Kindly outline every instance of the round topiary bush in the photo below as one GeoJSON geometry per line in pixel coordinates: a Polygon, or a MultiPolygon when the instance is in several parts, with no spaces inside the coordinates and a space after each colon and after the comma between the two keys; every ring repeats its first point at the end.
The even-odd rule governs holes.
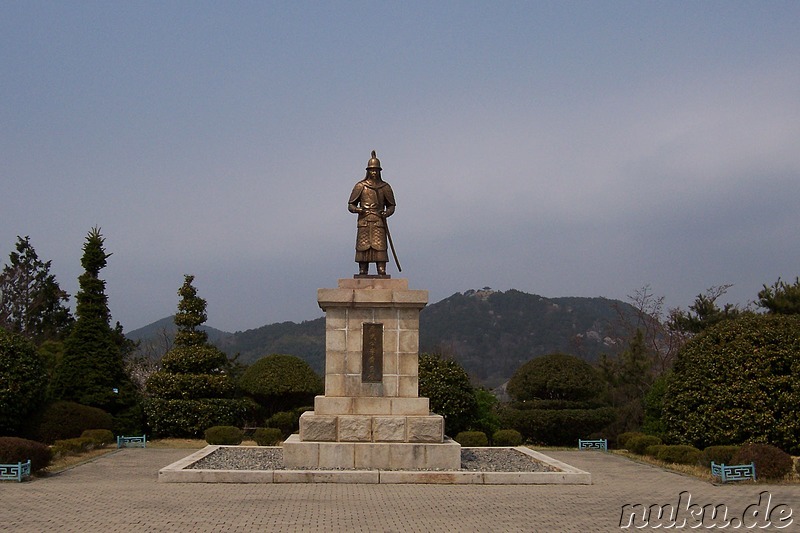
{"type": "Polygon", "coordinates": [[[585,361],[575,356],[559,353],[555,353],[534,358],[521,366],[508,382],[507,391],[515,402],[524,402],[534,400],[554,400],[585,401],[594,400],[600,393],[602,389],[602,382],[595,368],[585,361]]]}
{"type": "Polygon", "coordinates": [[[262,417],[265,419],[280,411],[288,411],[297,407],[313,404],[315,396],[324,392],[322,380],[305,361],[295,356],[282,354],[272,354],[260,359],[246,369],[239,380],[239,387],[262,407],[262,417]]]}
{"type": "Polygon", "coordinates": [[[266,426],[270,428],[275,428],[280,430],[284,438],[288,438],[293,432],[299,429],[299,416],[293,411],[283,411],[273,414],[266,422],[266,426]]]}
{"type": "Polygon", "coordinates": [[[79,437],[86,429],[106,429],[110,430],[114,427],[112,415],[100,409],[66,401],[57,401],[44,408],[38,430],[39,438],[43,443],[53,443],[54,441],[79,437]]]}
{"type": "Polygon", "coordinates": [[[734,464],[732,461],[734,455],[741,447],[737,445],[722,445],[718,446],[710,446],[705,448],[702,453],[700,459],[700,465],[710,468],[712,461],[717,464],[721,464],[730,465],[734,464]]]}
{"type": "Polygon", "coordinates": [[[243,439],[243,432],[239,428],[232,426],[213,426],[205,430],[205,439],[208,444],[213,445],[240,445],[243,439]]]}
{"type": "Polygon", "coordinates": [[[81,438],[88,438],[92,440],[97,447],[102,447],[110,444],[116,442],[113,432],[106,429],[89,429],[91,430],[86,430],[81,434],[81,438]]]}
{"type": "Polygon", "coordinates": [[[656,444],[652,445],[646,447],[644,451],[643,455],[650,457],[656,458],[661,449],[668,445],[662,444],[656,444]]]}
{"type": "Polygon", "coordinates": [[[488,446],[488,438],[485,433],[478,431],[464,431],[457,434],[454,440],[464,447],[484,447],[488,446]]]}
{"type": "Polygon", "coordinates": [[[0,463],[7,464],[15,464],[21,462],[25,462],[30,459],[32,472],[38,472],[48,467],[52,458],[52,452],[49,446],[39,442],[15,437],[0,437],[0,463]]]}
{"type": "Polygon", "coordinates": [[[662,444],[661,439],[657,437],[648,435],[644,435],[640,436],[636,436],[627,440],[627,450],[638,455],[644,455],[647,448],[654,445],[662,444]]]}
{"type": "Polygon", "coordinates": [[[253,440],[260,446],[277,446],[283,439],[283,434],[279,428],[257,428],[253,435],[253,440]]]}
{"type": "Polygon", "coordinates": [[[512,429],[503,429],[497,431],[493,434],[492,441],[494,446],[520,446],[523,441],[522,435],[519,431],[512,429]]]}
{"type": "Polygon", "coordinates": [[[689,341],[680,351],[668,380],[662,414],[668,441],[702,447],[712,445],[730,445],[746,442],[769,442],[791,453],[800,453],[800,315],[750,315],[739,318],[726,320],[708,328],[689,341]]]}
{"type": "Polygon", "coordinates": [[[687,465],[697,465],[700,459],[702,452],[698,449],[692,446],[686,445],[662,445],[655,454],[655,458],[661,461],[668,463],[687,465]]]}
{"type": "Polygon", "coordinates": [[[757,478],[778,480],[781,479],[791,472],[793,465],[792,457],[775,446],[768,444],[752,443],[743,445],[733,456],[731,460],[732,464],[744,464],[755,463],[756,475],[757,478]]]}

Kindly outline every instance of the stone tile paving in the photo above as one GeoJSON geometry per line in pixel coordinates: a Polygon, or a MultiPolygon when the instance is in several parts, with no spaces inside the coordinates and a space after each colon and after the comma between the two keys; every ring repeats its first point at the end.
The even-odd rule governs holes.
{"type": "Polygon", "coordinates": [[[187,450],[151,449],[125,449],[48,478],[22,483],[0,483],[0,530],[25,532],[56,531],[201,531],[362,531],[367,532],[498,531],[557,532],[617,531],[623,504],[663,505],[677,502],[681,491],[689,491],[695,504],[726,504],[732,516],[738,516],[752,504],[758,504],[761,491],[770,493],[772,508],[782,502],[794,511],[792,524],[779,531],[800,531],[800,485],[736,485],[718,486],[600,452],[548,452],[552,457],[592,473],[593,485],[499,486],[299,484],[168,484],[156,482],[159,469],[187,455],[187,450]]]}

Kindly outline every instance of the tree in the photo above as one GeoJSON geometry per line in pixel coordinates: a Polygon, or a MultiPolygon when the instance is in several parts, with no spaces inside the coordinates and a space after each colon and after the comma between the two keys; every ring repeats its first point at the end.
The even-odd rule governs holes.
{"type": "Polygon", "coordinates": [[[606,382],[610,404],[617,409],[617,420],[611,427],[607,428],[610,434],[617,434],[627,431],[637,430],[643,422],[645,413],[644,399],[653,382],[652,361],[644,342],[644,333],[640,328],[630,342],[628,348],[615,358],[611,358],[604,355],[601,359],[600,370],[606,382]]]}
{"type": "Polygon", "coordinates": [[[70,310],[65,304],[69,299],[69,295],[59,287],[54,275],[50,273],[51,261],[41,262],[28,237],[17,236],[16,250],[10,253],[8,262],[0,275],[0,327],[28,338],[38,345],[47,340],[55,340],[63,338],[69,330],[73,320],[70,310]]]}
{"type": "Polygon", "coordinates": [[[277,412],[289,410],[300,407],[313,405],[314,397],[324,392],[323,381],[306,362],[295,356],[283,354],[271,354],[260,359],[245,370],[239,380],[239,385],[243,392],[251,397],[261,406],[263,419],[267,419],[277,412]]]}
{"type": "Polygon", "coordinates": [[[579,358],[568,354],[555,353],[534,358],[523,365],[515,372],[508,384],[507,391],[515,402],[500,409],[500,416],[503,427],[517,429],[528,441],[552,445],[575,445],[578,438],[591,438],[615,419],[616,410],[612,407],[602,405],[601,397],[603,386],[599,373],[590,364],[579,358]]]}
{"type": "Polygon", "coordinates": [[[47,376],[44,364],[31,342],[20,335],[7,332],[0,327],[0,435],[16,435],[25,424],[26,420],[40,408],[44,400],[47,387],[47,376]]]}
{"type": "Polygon", "coordinates": [[[800,452],[800,317],[793,315],[749,315],[716,324],[695,337],[681,351],[668,381],[663,400],[662,420],[668,440],[701,448],[711,445],[740,444],[746,442],[768,442],[794,454],[800,452]]]}
{"type": "Polygon", "coordinates": [[[147,422],[154,434],[181,437],[185,436],[198,437],[209,427],[220,425],[239,425],[245,415],[247,402],[234,397],[236,392],[235,384],[230,374],[230,364],[225,354],[217,348],[207,343],[197,328],[206,321],[206,301],[198,296],[192,284],[194,277],[186,274],[183,286],[178,292],[181,298],[175,320],[179,330],[174,345],[164,356],[161,362],[162,368],[148,377],[145,384],[145,391],[149,396],[144,403],[147,422]]]}
{"type": "Polygon", "coordinates": [[[77,296],[76,321],[64,344],[63,356],[56,369],[52,395],[57,399],[71,401],[105,410],[116,416],[134,407],[137,402],[136,390],[126,372],[118,338],[122,332],[113,330],[109,323],[110,315],[105,292],[105,281],[99,278],[100,270],[105,267],[111,254],[106,254],[104,248],[104,238],[96,226],[88,234],[83,247],[82,265],[85,271],[78,279],[80,287],[77,296]]]}
{"type": "Polygon", "coordinates": [[[445,433],[454,436],[460,432],[468,429],[478,414],[478,405],[474,391],[467,374],[461,366],[456,361],[444,358],[437,354],[423,354],[419,354],[419,396],[429,398],[431,411],[444,417],[445,421],[445,433]]]}
{"type": "Polygon", "coordinates": [[[699,294],[694,302],[686,312],[680,309],[671,310],[669,320],[669,326],[672,330],[692,334],[696,334],[724,320],[737,318],[743,313],[738,307],[732,304],[726,304],[721,309],[716,303],[717,299],[724,295],[732,284],[710,287],[705,294],[699,294]]]}
{"type": "Polygon", "coordinates": [[[800,314],[800,276],[793,285],[788,284],[784,282],[779,278],[777,282],[770,287],[764,285],[762,290],[758,294],[758,305],[763,308],[767,309],[769,313],[776,314],[800,314]]]}

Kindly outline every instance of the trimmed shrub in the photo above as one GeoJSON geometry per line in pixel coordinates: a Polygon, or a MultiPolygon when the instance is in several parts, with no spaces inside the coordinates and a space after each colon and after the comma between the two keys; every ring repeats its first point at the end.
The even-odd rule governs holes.
{"type": "Polygon", "coordinates": [[[280,429],[284,439],[291,435],[295,431],[299,430],[299,415],[292,411],[283,411],[273,414],[266,422],[266,427],[280,429]]]}
{"type": "Polygon", "coordinates": [[[596,399],[602,389],[602,382],[598,373],[589,363],[575,356],[559,353],[555,353],[534,358],[521,366],[510,379],[507,386],[507,392],[515,402],[524,402],[532,400],[549,400],[586,401],[596,399]]]}
{"type": "Polygon", "coordinates": [[[769,444],[755,443],[743,445],[733,456],[731,460],[732,464],[748,464],[754,461],[756,470],[756,478],[771,479],[777,480],[781,479],[791,472],[793,465],[792,457],[775,446],[769,444]]]}
{"type": "Polygon", "coordinates": [[[283,439],[283,434],[279,428],[257,428],[253,435],[253,440],[260,446],[277,446],[283,439]]]}
{"type": "Polygon", "coordinates": [[[315,396],[323,393],[324,389],[322,380],[305,361],[295,356],[283,354],[271,354],[258,360],[254,364],[247,368],[239,379],[239,386],[245,393],[253,398],[262,408],[262,417],[267,418],[280,411],[288,411],[297,407],[313,404],[315,396]]]}
{"type": "Polygon", "coordinates": [[[110,444],[116,442],[113,432],[106,429],[89,429],[91,430],[86,430],[81,434],[81,438],[88,438],[92,440],[97,447],[102,447],[110,444]]]}
{"type": "Polygon", "coordinates": [[[220,398],[187,400],[174,399],[150,398],[144,401],[144,409],[152,434],[159,436],[190,437],[197,437],[202,436],[206,428],[221,425],[241,426],[250,404],[246,399],[226,399],[220,398]]]}
{"type": "Polygon", "coordinates": [[[644,455],[647,447],[655,445],[662,444],[661,439],[657,437],[648,435],[644,435],[640,436],[636,436],[627,440],[627,450],[638,455],[644,455]]]}
{"type": "Polygon", "coordinates": [[[616,441],[618,449],[627,449],[628,443],[629,440],[634,437],[644,436],[645,434],[641,432],[626,432],[618,434],[616,441]]]}
{"type": "Polygon", "coordinates": [[[705,448],[702,453],[700,459],[700,465],[710,468],[712,461],[718,464],[733,465],[732,458],[741,447],[737,445],[721,445],[719,446],[710,446],[705,448]]]}
{"type": "Polygon", "coordinates": [[[488,439],[485,433],[478,431],[462,431],[456,435],[454,440],[465,447],[484,447],[488,446],[488,439]]]}
{"type": "Polygon", "coordinates": [[[650,457],[656,458],[662,449],[668,445],[662,444],[656,444],[652,445],[646,447],[644,451],[643,455],[650,457]]]}
{"type": "Polygon", "coordinates": [[[95,442],[92,438],[86,437],[78,437],[76,438],[57,440],[55,441],[52,447],[53,455],[61,457],[71,455],[77,455],[91,450],[95,448],[95,442]]]}
{"type": "Polygon", "coordinates": [[[523,441],[522,435],[519,431],[512,429],[497,430],[493,435],[492,440],[494,446],[520,446],[523,441]]]}
{"type": "Polygon", "coordinates": [[[205,439],[208,444],[215,445],[240,445],[243,439],[243,433],[239,428],[232,426],[214,426],[205,430],[205,439]]]}
{"type": "Polygon", "coordinates": [[[7,464],[15,464],[19,462],[25,462],[30,458],[32,472],[37,472],[46,468],[52,459],[52,451],[48,446],[42,443],[26,439],[15,437],[0,437],[0,463],[7,464]]]}
{"type": "Polygon", "coordinates": [[[228,360],[226,355],[222,351],[215,347],[210,345],[197,345],[193,346],[177,346],[173,348],[165,354],[161,361],[163,371],[176,374],[218,374],[228,366],[228,360]]]}
{"type": "Polygon", "coordinates": [[[57,401],[47,406],[42,414],[42,419],[39,425],[38,434],[40,440],[45,443],[53,443],[54,441],[79,437],[86,429],[113,429],[113,419],[110,414],[100,409],[66,401],[57,401]]]}
{"type": "Polygon", "coordinates": [[[498,412],[502,426],[508,428],[515,429],[521,433],[525,441],[539,444],[561,446],[575,446],[578,440],[598,432],[616,418],[616,410],[611,407],[605,407],[594,409],[580,409],[546,410],[540,409],[522,410],[507,406],[500,408],[498,412]]]}
{"type": "Polygon", "coordinates": [[[699,462],[702,452],[698,449],[692,446],[686,445],[662,445],[658,450],[655,456],[657,459],[665,462],[686,465],[695,465],[699,462]]]}
{"type": "Polygon", "coordinates": [[[235,392],[235,384],[228,374],[179,374],[164,372],[157,372],[150,376],[147,382],[147,389],[149,393],[157,397],[168,399],[222,398],[228,398],[233,396],[235,392]]]}

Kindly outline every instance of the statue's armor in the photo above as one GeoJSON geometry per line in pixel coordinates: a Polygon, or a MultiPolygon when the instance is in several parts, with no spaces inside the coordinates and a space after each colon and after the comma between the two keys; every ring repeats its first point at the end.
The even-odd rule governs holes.
{"type": "Polygon", "coordinates": [[[358,214],[355,261],[360,263],[365,262],[388,262],[386,224],[380,213],[386,211],[390,214],[394,210],[395,202],[393,192],[388,183],[381,181],[372,181],[365,179],[356,184],[350,197],[349,204],[352,211],[356,212],[360,208],[365,211],[358,214]]]}

